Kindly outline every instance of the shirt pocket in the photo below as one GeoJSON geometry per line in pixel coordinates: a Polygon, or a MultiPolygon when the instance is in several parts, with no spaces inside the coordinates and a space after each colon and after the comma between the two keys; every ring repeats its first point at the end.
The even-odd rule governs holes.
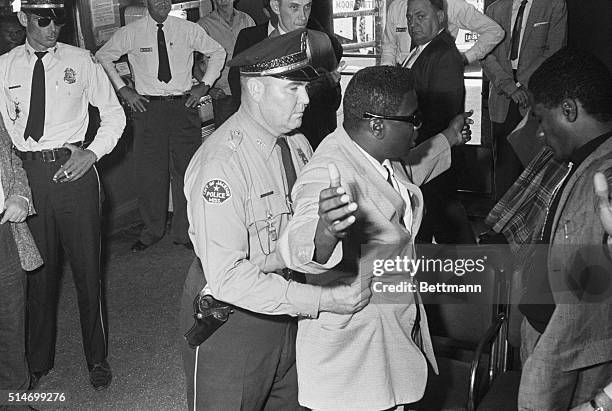
{"type": "Polygon", "coordinates": [[[73,120],[79,117],[83,107],[87,106],[82,104],[85,89],[80,79],[74,81],[69,79],[65,79],[56,81],[51,90],[47,89],[48,90],[46,106],[51,115],[50,120],[55,123],[61,123],[73,120]]]}
{"type": "Polygon", "coordinates": [[[250,250],[256,249],[266,256],[275,252],[278,240],[285,223],[289,220],[290,211],[284,197],[279,194],[273,194],[263,198],[259,197],[249,200],[250,204],[247,211],[247,218],[250,241],[250,250]]]}

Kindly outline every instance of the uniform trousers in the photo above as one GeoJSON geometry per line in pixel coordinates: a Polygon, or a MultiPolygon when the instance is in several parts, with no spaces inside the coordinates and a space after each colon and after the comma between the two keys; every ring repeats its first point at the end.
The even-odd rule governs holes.
{"type": "Polygon", "coordinates": [[[175,243],[185,244],[189,242],[186,203],[183,187],[183,183],[185,171],[193,155],[201,143],[201,123],[197,109],[188,108],[184,106],[186,99],[174,99],[172,100],[151,100],[147,105],[147,112],[134,112],[134,146],[136,187],[140,214],[145,224],[140,236],[140,241],[148,245],[156,242],[162,238],[165,231],[168,206],[168,194],[171,175],[173,208],[172,229],[172,238],[175,243]]]}
{"type": "Polygon", "coordinates": [[[23,166],[27,173],[37,214],[28,218],[28,224],[44,262],[42,267],[28,274],[27,285],[28,339],[26,345],[31,372],[41,372],[53,368],[55,353],[57,322],[57,310],[62,270],[60,255],[61,249],[70,265],[77,294],[84,351],[88,366],[103,361],[107,355],[106,317],[100,264],[100,188],[97,172],[93,166],[78,180],[67,183],[54,183],[52,177],[64,161],[44,162],[37,160],[24,160],[23,166]]]}
{"type": "Polygon", "coordinates": [[[10,225],[10,223],[0,224],[0,390],[24,390],[28,388],[29,382],[29,376],[25,350],[25,274],[21,267],[20,260],[10,225]]]}
{"type": "Polygon", "coordinates": [[[528,323],[524,318],[521,327],[521,358],[523,365],[519,389],[518,408],[522,411],[566,411],[593,398],[598,390],[607,385],[612,379],[612,361],[577,370],[563,371],[558,355],[546,346],[540,343],[541,334],[528,323]]]}
{"type": "Polygon", "coordinates": [[[507,113],[506,120],[502,123],[492,122],[492,128],[494,160],[495,192],[495,200],[497,201],[501,198],[520,175],[524,168],[520,160],[509,142],[506,138],[511,134],[522,119],[517,102],[511,101],[507,113]]]}
{"type": "MultiPolygon", "coordinates": [[[[224,411],[257,411],[262,410],[277,411],[304,410],[298,405],[297,376],[295,362],[295,341],[297,330],[297,321],[287,316],[267,316],[236,308],[227,321],[196,349],[191,349],[184,340],[181,345],[184,368],[186,376],[189,410],[224,411]]],[[[183,334],[193,325],[193,300],[200,290],[201,282],[195,281],[194,273],[201,272],[196,262],[191,267],[186,281],[181,303],[180,329],[183,334]]]]}

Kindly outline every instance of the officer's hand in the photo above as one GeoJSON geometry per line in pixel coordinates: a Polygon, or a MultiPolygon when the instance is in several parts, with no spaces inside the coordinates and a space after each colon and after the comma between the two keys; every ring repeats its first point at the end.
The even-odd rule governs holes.
{"type": "Polygon", "coordinates": [[[612,204],[609,198],[608,183],[603,173],[596,173],[593,178],[595,191],[598,198],[598,203],[600,220],[604,229],[608,235],[612,236],[612,204]]]}
{"type": "Polygon", "coordinates": [[[510,97],[511,97],[513,101],[521,106],[521,107],[526,108],[529,106],[529,96],[525,88],[523,87],[519,87],[516,91],[512,93],[510,97]]]}
{"type": "Polygon", "coordinates": [[[358,207],[357,203],[351,202],[349,196],[340,184],[340,175],[337,167],[333,164],[329,164],[328,169],[330,183],[330,187],[321,191],[319,198],[319,208],[318,212],[319,218],[319,224],[323,224],[323,227],[328,234],[338,239],[345,238],[351,225],[356,221],[355,213],[358,207]]]}
{"type": "Polygon", "coordinates": [[[341,282],[323,287],[319,307],[319,312],[331,312],[339,314],[351,314],[359,311],[367,305],[372,295],[370,287],[371,277],[366,279],[362,278],[355,279],[351,284],[346,284],[341,282]]]}
{"type": "Polygon", "coordinates": [[[97,156],[93,151],[86,149],[82,149],[72,144],[64,144],[65,147],[71,150],[71,157],[60,168],[55,174],[53,178],[54,181],[63,183],[75,181],[82,177],[91,167],[97,160],[97,156]]]}
{"type": "Polygon", "coordinates": [[[198,83],[200,84],[193,86],[189,93],[189,96],[184,106],[191,108],[195,108],[197,104],[199,104],[201,98],[205,96],[209,91],[210,87],[204,83],[198,83]]]}
{"type": "Polygon", "coordinates": [[[209,91],[208,95],[209,94],[214,100],[220,99],[226,97],[226,96],[225,92],[221,89],[217,87],[212,87],[209,91]]]}
{"type": "Polygon", "coordinates": [[[137,112],[147,112],[147,105],[150,101],[145,97],[136,92],[132,87],[125,86],[118,90],[118,94],[128,103],[131,109],[137,112]]]}
{"type": "Polygon", "coordinates": [[[9,197],[5,202],[4,206],[4,210],[0,210],[0,216],[4,212],[0,221],[0,224],[3,224],[7,222],[19,223],[24,222],[28,214],[28,210],[29,206],[28,202],[25,198],[18,196],[13,195],[9,197]]]}
{"type": "Polygon", "coordinates": [[[449,126],[442,132],[447,139],[449,144],[451,147],[465,143],[471,139],[471,133],[470,124],[473,124],[475,122],[469,117],[473,114],[473,110],[468,111],[470,112],[465,112],[454,117],[449,124],[449,126]]]}

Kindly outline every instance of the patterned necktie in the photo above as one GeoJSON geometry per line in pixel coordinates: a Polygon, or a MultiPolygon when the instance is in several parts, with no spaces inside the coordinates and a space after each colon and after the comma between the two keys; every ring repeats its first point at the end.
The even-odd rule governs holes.
{"type": "Polygon", "coordinates": [[[401,66],[401,67],[406,68],[412,68],[415,62],[419,55],[420,46],[418,46],[413,49],[409,55],[404,61],[401,66]]]}
{"type": "Polygon", "coordinates": [[[158,80],[162,82],[168,83],[172,78],[170,68],[168,54],[166,45],[165,36],[163,29],[163,24],[158,23],[157,39],[158,47],[159,62],[158,69],[158,80]]]}
{"type": "Polygon", "coordinates": [[[45,115],[45,78],[44,65],[41,58],[48,52],[35,52],[37,60],[34,66],[32,78],[31,92],[28,119],[24,133],[24,138],[26,141],[29,136],[38,142],[42,136],[44,131],[45,115]]]}
{"type": "MultiPolygon", "coordinates": [[[[396,192],[401,195],[401,193],[399,189],[394,185],[393,180],[393,172],[391,168],[386,165],[383,165],[387,172],[387,181],[396,192]]],[[[399,219],[400,224],[404,227],[406,227],[404,219],[404,216],[400,216],[399,219]]]]}
{"type": "Polygon", "coordinates": [[[277,143],[280,148],[281,152],[281,156],[286,178],[287,182],[287,195],[289,199],[291,196],[291,191],[296,180],[297,176],[295,168],[292,159],[290,148],[287,141],[287,137],[281,137],[277,139],[277,143]]]}
{"type": "Polygon", "coordinates": [[[510,60],[517,60],[518,56],[519,47],[521,42],[521,31],[524,12],[526,4],[528,0],[523,0],[519,8],[513,29],[512,33],[511,46],[510,60]]]}

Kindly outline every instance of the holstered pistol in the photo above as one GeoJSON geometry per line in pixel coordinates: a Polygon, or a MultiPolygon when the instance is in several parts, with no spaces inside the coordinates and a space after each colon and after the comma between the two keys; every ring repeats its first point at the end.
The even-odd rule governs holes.
{"type": "Polygon", "coordinates": [[[193,316],[195,321],[191,328],[184,336],[187,342],[191,348],[196,348],[205,341],[222,325],[228,320],[230,314],[233,313],[233,306],[218,300],[207,294],[204,295],[198,294],[194,300],[193,305],[194,312],[193,316]]]}

